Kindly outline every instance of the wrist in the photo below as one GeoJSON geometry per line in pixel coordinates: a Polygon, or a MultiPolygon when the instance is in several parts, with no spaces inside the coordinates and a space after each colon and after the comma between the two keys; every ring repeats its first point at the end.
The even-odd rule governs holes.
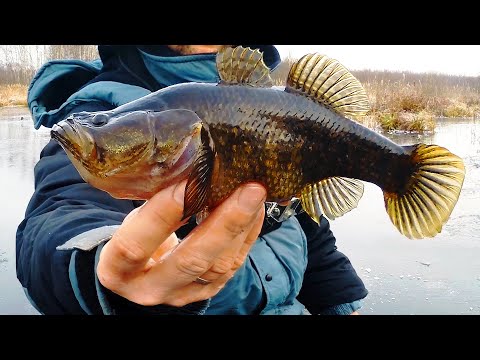
{"type": "Polygon", "coordinates": [[[355,313],[361,308],[362,304],[361,300],[357,300],[352,302],[332,306],[324,309],[320,311],[320,315],[350,315],[355,313]]]}
{"type": "Polygon", "coordinates": [[[103,291],[115,315],[203,315],[210,304],[210,299],[208,299],[192,303],[179,307],[163,304],[148,306],[141,305],[133,302],[103,287],[102,291],[103,291]]]}

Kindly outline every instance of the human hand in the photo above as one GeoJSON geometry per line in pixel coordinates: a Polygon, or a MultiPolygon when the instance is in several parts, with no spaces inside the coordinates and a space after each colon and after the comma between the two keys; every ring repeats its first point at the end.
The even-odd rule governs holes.
{"type": "Polygon", "coordinates": [[[242,186],[223,202],[179,244],[175,231],[183,224],[180,220],[183,214],[183,201],[186,182],[181,182],[159,192],[144,204],[130,213],[108,243],[102,248],[97,268],[97,276],[102,285],[124,298],[141,305],[152,305],[165,304],[180,307],[193,302],[207,299],[217,294],[243,263],[251,247],[257,238],[263,224],[264,214],[265,189],[259,184],[252,183],[242,186]],[[212,282],[205,285],[195,282],[198,276],[212,282]]]}

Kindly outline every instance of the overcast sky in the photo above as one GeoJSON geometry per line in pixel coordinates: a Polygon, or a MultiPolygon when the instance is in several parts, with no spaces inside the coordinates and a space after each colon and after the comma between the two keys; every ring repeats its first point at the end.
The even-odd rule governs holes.
{"type": "Polygon", "coordinates": [[[298,58],[308,53],[317,52],[328,56],[337,60],[350,70],[360,70],[369,69],[376,70],[407,71],[424,73],[429,72],[456,75],[480,76],[480,45],[276,45],[282,57],[286,57],[290,54],[293,58],[298,58]]]}

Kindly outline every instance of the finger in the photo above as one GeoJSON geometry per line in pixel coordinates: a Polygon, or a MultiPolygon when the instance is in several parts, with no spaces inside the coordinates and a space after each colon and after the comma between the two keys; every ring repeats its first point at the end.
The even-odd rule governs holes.
{"type": "Polygon", "coordinates": [[[171,186],[159,192],[138,209],[131,216],[127,217],[108,243],[104,247],[100,255],[99,268],[100,272],[108,272],[108,275],[121,277],[130,274],[134,274],[144,269],[145,265],[160,246],[181,224],[181,220],[183,213],[183,201],[185,182],[171,186]]]}
{"type": "Polygon", "coordinates": [[[258,239],[261,230],[264,222],[265,211],[262,211],[259,215],[257,221],[242,244],[240,250],[238,251],[234,265],[232,269],[235,272],[244,263],[247,256],[251,248],[258,239]]]}
{"type": "Polygon", "coordinates": [[[220,205],[176,247],[169,257],[164,260],[161,265],[154,267],[150,273],[159,279],[174,278],[186,285],[208,270],[219,256],[230,247],[235,246],[235,242],[242,242],[255,224],[259,211],[263,211],[266,192],[263,185],[252,183],[243,186],[238,189],[220,205]]]}
{"type": "Polygon", "coordinates": [[[164,257],[169,255],[167,254],[172,251],[179,243],[179,239],[175,233],[172,233],[155,251],[152,255],[151,258],[157,262],[161,260],[163,256],[164,257]]]}
{"type": "Polygon", "coordinates": [[[203,279],[217,283],[213,285],[224,285],[234,274],[244,262],[249,251],[257,239],[262,227],[265,213],[264,209],[261,209],[257,214],[257,218],[253,223],[252,227],[248,233],[239,235],[232,243],[232,246],[228,248],[215,259],[213,264],[208,271],[200,276],[203,279]],[[224,275],[228,273],[230,277],[225,278],[224,275]]]}
{"type": "Polygon", "coordinates": [[[225,274],[214,283],[206,285],[201,285],[194,282],[190,282],[184,286],[178,288],[165,294],[162,299],[162,303],[178,307],[181,307],[191,303],[211,298],[217,294],[223,288],[225,284],[233,275],[233,271],[228,272],[230,273],[225,274]]]}
{"type": "Polygon", "coordinates": [[[180,307],[190,303],[210,298],[216,295],[236,273],[240,266],[244,263],[249,251],[257,239],[262,227],[265,213],[264,209],[258,213],[258,218],[243,242],[240,250],[237,255],[233,266],[224,274],[213,273],[209,271],[200,276],[204,279],[213,281],[209,284],[204,286],[193,281],[185,286],[181,287],[176,291],[169,294],[164,298],[164,303],[174,306],[180,307]]]}

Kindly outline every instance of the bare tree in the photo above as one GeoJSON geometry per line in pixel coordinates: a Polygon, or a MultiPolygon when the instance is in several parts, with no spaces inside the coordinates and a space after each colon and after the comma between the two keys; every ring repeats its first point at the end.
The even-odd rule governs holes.
{"type": "Polygon", "coordinates": [[[98,58],[98,53],[96,45],[50,45],[48,51],[47,60],[60,59],[71,59],[92,60],[98,58]]]}
{"type": "Polygon", "coordinates": [[[33,59],[32,46],[26,45],[2,45],[0,48],[0,84],[28,84],[35,73],[35,68],[33,64],[33,59]]]}
{"type": "Polygon", "coordinates": [[[0,45],[0,84],[29,84],[36,71],[48,60],[59,59],[77,59],[89,61],[99,57],[96,45],[0,45]]]}

